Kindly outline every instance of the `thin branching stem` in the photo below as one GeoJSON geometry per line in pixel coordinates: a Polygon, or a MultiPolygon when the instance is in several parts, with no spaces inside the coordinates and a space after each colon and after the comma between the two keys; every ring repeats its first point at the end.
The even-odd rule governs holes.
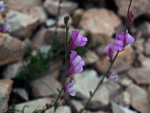
{"type": "MultiPolygon", "coordinates": [[[[91,93],[90,97],[85,105],[83,109],[80,110],[80,113],[84,113],[82,112],[89,106],[91,101],[93,97],[97,91],[99,87],[100,87],[108,73],[109,73],[117,57],[119,53],[119,52],[118,50],[114,58],[109,67],[107,71],[100,81],[99,82],[94,91],[94,92],[91,93]]],[[[133,0],[130,0],[130,1],[127,13],[127,18],[126,22],[124,36],[127,28],[127,22],[130,9],[132,1],[133,0]]]]}
{"type": "Polygon", "coordinates": [[[89,105],[91,101],[91,100],[100,86],[103,82],[103,81],[109,72],[111,68],[117,57],[119,53],[119,51],[117,51],[117,52],[114,59],[113,60],[110,65],[107,71],[98,84],[93,93],[91,93],[91,95],[84,107],[85,108],[81,109],[80,113],[84,113],[83,112],[89,105]]]}
{"type": "Polygon", "coordinates": [[[55,104],[53,104],[49,107],[45,109],[45,111],[53,107],[54,107],[54,112],[55,112],[58,106],[58,102],[61,97],[61,95],[64,90],[64,86],[66,81],[67,75],[66,76],[67,72],[67,65],[68,51],[67,45],[68,43],[68,33],[69,29],[68,22],[65,24],[66,30],[65,43],[65,59],[64,72],[64,76],[62,84],[63,88],[62,86],[61,90],[59,90],[59,94],[54,103],[55,104]]]}

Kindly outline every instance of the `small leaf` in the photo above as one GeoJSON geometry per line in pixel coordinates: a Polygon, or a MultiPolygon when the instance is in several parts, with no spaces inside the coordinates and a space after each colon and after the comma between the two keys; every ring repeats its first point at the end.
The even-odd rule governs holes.
{"type": "Polygon", "coordinates": [[[60,94],[60,91],[57,87],[57,90],[60,94]]]}
{"type": "Polygon", "coordinates": [[[65,16],[64,18],[64,22],[66,26],[69,20],[69,16],[65,16]]]}

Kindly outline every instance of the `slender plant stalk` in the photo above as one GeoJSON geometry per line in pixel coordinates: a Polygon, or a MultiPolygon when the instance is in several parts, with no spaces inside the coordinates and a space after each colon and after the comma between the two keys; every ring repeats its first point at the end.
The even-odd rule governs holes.
{"type": "MultiPolygon", "coordinates": [[[[94,93],[93,91],[90,95],[90,98],[88,100],[83,109],[80,110],[80,113],[84,113],[82,112],[89,106],[91,101],[93,97],[97,91],[99,87],[100,87],[104,80],[107,75],[112,67],[119,53],[119,52],[118,50],[114,58],[109,67],[107,71],[100,81],[99,82],[97,86],[94,91],[94,93]]],[[[127,28],[127,25],[128,17],[131,5],[132,1],[133,0],[130,0],[130,1],[127,13],[127,17],[125,29],[124,36],[127,28]]]]}
{"type": "Polygon", "coordinates": [[[57,11],[56,21],[55,26],[55,35],[57,35],[58,24],[60,11],[61,7],[60,9],[61,1],[59,0],[57,11]]]}
{"type": "MultiPolygon", "coordinates": [[[[67,45],[68,43],[68,32],[69,28],[68,24],[69,16],[68,19],[66,23],[65,22],[66,31],[65,44],[65,59],[64,72],[64,76],[62,84],[62,86],[64,86],[66,81],[67,75],[66,76],[67,72],[67,65],[68,51],[67,45]]],[[[64,91],[64,87],[62,87],[60,91],[59,89],[59,94],[54,103],[55,104],[53,104],[49,107],[44,110],[45,111],[53,107],[54,107],[54,112],[55,112],[58,106],[58,102],[61,97],[62,92],[64,91]]]]}
{"type": "Polygon", "coordinates": [[[100,86],[103,82],[103,81],[109,72],[111,68],[117,57],[119,53],[119,51],[117,51],[117,52],[114,59],[113,60],[110,65],[107,71],[98,84],[93,93],[91,93],[90,97],[85,105],[83,109],[81,109],[80,113],[84,113],[83,112],[89,105],[91,101],[91,100],[100,86]]]}

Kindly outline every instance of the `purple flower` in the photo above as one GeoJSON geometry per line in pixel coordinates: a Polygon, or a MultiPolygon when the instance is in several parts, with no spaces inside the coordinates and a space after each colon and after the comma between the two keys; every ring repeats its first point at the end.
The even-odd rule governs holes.
{"type": "Polygon", "coordinates": [[[0,32],[10,32],[11,30],[9,26],[8,28],[7,21],[5,20],[1,28],[0,27],[0,32]]]}
{"type": "Polygon", "coordinates": [[[118,80],[118,76],[117,73],[113,72],[115,73],[110,73],[107,75],[107,79],[108,77],[110,81],[113,82],[118,80]]]}
{"type": "Polygon", "coordinates": [[[0,1],[0,12],[4,11],[4,8],[5,6],[3,1],[0,1]]]}
{"type": "Polygon", "coordinates": [[[67,73],[68,77],[69,76],[75,73],[82,72],[83,70],[83,65],[79,64],[75,66],[72,66],[68,72],[67,73]]]}
{"type": "Polygon", "coordinates": [[[117,34],[116,37],[114,44],[115,45],[113,45],[115,50],[122,51],[126,45],[127,46],[129,44],[133,43],[134,42],[134,38],[128,33],[128,31],[127,29],[124,37],[124,32],[120,34],[122,35],[117,34]]]}
{"type": "MultiPolygon", "coordinates": [[[[126,30],[124,41],[124,47],[128,45],[128,44],[132,44],[134,42],[134,38],[128,33],[128,30],[126,30]]],[[[124,34],[124,33],[123,32],[123,34],[124,34]]]]}
{"type": "Polygon", "coordinates": [[[85,65],[85,63],[82,59],[81,56],[77,55],[77,52],[75,51],[71,51],[70,58],[69,62],[68,60],[68,65],[70,68],[70,69],[67,74],[69,76],[73,74],[78,72],[82,72],[83,70],[83,65],[85,65]]]}
{"type": "Polygon", "coordinates": [[[86,44],[88,40],[85,36],[84,38],[81,34],[79,34],[77,30],[73,30],[75,31],[72,31],[72,40],[69,45],[70,49],[72,50],[76,47],[78,47],[86,45],[86,44]]]}
{"type": "Polygon", "coordinates": [[[113,45],[115,50],[117,50],[122,51],[123,49],[123,47],[124,35],[120,34],[122,35],[117,34],[116,37],[115,42],[114,40],[114,45],[113,45]]]}
{"type": "Polygon", "coordinates": [[[75,96],[75,95],[77,91],[77,87],[72,80],[70,83],[64,86],[64,89],[68,91],[68,92],[71,96],[75,96]]]}
{"type": "Polygon", "coordinates": [[[105,53],[106,53],[112,62],[113,59],[114,47],[114,46],[110,44],[111,45],[108,45],[105,49],[105,53]]]}

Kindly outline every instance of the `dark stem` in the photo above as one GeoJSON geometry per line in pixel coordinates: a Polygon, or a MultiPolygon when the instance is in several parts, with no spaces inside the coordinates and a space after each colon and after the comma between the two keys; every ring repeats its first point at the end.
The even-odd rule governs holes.
{"type": "MultiPolygon", "coordinates": [[[[100,86],[103,82],[103,81],[109,72],[117,57],[119,53],[119,51],[117,51],[117,52],[114,59],[113,60],[110,65],[107,71],[98,84],[93,93],[91,93],[90,97],[85,105],[83,109],[80,110],[80,113],[84,113],[83,112],[89,105],[93,97],[100,86]]],[[[133,0],[130,0],[130,1],[127,14],[127,18],[126,22],[124,36],[127,28],[127,25],[128,17],[131,5],[132,1],[133,0]]]]}
{"type": "Polygon", "coordinates": [[[66,73],[67,75],[67,65],[68,51],[67,45],[68,43],[68,32],[69,28],[68,23],[69,22],[65,23],[66,30],[65,43],[65,59],[64,72],[64,76],[63,80],[62,85],[63,86],[59,92],[59,94],[54,103],[55,104],[53,104],[49,107],[44,110],[45,111],[53,107],[55,108],[54,111],[55,109],[54,113],[55,112],[58,106],[57,107],[58,103],[58,102],[61,97],[62,92],[64,91],[64,87],[67,76],[66,73]]]}
{"type": "Polygon", "coordinates": [[[85,108],[81,109],[80,113],[82,113],[88,106],[89,105],[92,98],[95,94],[98,89],[103,82],[104,78],[106,77],[109,72],[111,68],[119,53],[119,51],[117,51],[117,52],[114,59],[113,60],[110,65],[107,71],[103,77],[100,81],[92,94],[88,100],[88,101],[84,107],[85,108]]]}
{"type": "Polygon", "coordinates": [[[131,8],[132,0],[130,0],[129,7],[128,8],[126,21],[124,34],[125,36],[126,30],[127,28],[128,30],[127,24],[129,17],[128,19],[129,15],[130,9],[131,8]]]}

